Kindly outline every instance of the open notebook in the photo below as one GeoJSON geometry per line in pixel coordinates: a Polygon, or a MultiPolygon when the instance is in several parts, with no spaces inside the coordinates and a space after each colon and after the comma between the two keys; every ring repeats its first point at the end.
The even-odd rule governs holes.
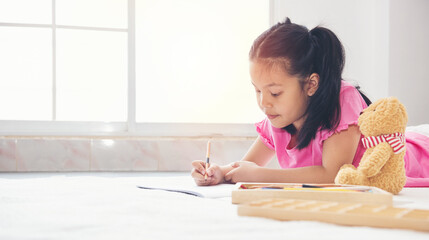
{"type": "Polygon", "coordinates": [[[137,187],[147,190],[158,190],[188,194],[199,197],[208,198],[214,198],[231,197],[232,191],[236,188],[234,184],[221,184],[213,186],[197,186],[194,181],[190,176],[183,176],[181,177],[161,177],[153,179],[148,180],[137,185],[137,187]]]}

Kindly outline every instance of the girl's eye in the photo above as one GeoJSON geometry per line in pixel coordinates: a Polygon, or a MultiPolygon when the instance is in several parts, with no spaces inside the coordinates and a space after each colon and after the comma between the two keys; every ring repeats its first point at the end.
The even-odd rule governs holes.
{"type": "Polygon", "coordinates": [[[278,97],[281,93],[272,93],[270,94],[274,97],[278,97]]]}

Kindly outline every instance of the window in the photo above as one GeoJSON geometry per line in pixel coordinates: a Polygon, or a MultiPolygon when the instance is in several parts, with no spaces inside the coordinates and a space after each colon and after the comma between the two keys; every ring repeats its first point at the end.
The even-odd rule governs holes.
{"type": "Polygon", "coordinates": [[[255,102],[254,91],[249,79],[248,68],[248,53],[253,40],[268,27],[268,3],[263,1],[234,1],[224,0],[210,1],[190,0],[186,1],[166,0],[161,1],[145,0],[136,2],[136,60],[137,122],[181,122],[214,123],[250,123],[257,119],[259,113],[255,102]]]}
{"type": "Polygon", "coordinates": [[[0,65],[2,69],[0,73],[0,119],[5,120],[48,120],[52,119],[52,63],[51,30],[44,28],[0,27],[0,53],[0,65]]]}
{"type": "Polygon", "coordinates": [[[0,73],[0,132],[4,134],[141,135],[248,135],[254,132],[251,123],[263,118],[257,107],[248,71],[248,51],[254,39],[269,26],[269,1],[225,0],[209,1],[187,0],[180,1],[170,0],[48,0],[2,0],[0,4],[0,63],[3,69],[0,73]]]}

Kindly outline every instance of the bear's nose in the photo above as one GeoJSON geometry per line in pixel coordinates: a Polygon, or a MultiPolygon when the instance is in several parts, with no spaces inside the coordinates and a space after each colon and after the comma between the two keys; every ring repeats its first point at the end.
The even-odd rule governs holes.
{"type": "Polygon", "coordinates": [[[359,115],[362,115],[363,113],[363,111],[361,111],[359,115]]]}

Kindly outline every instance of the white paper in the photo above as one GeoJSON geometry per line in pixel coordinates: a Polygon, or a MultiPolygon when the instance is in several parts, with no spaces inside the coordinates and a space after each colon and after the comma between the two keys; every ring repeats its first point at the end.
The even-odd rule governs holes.
{"type": "Polygon", "coordinates": [[[197,186],[191,177],[166,177],[164,178],[159,178],[153,182],[148,181],[137,185],[140,188],[146,190],[158,190],[174,192],[193,195],[198,197],[209,198],[214,198],[231,197],[232,190],[235,189],[235,184],[222,184],[211,186],[197,186]]]}

